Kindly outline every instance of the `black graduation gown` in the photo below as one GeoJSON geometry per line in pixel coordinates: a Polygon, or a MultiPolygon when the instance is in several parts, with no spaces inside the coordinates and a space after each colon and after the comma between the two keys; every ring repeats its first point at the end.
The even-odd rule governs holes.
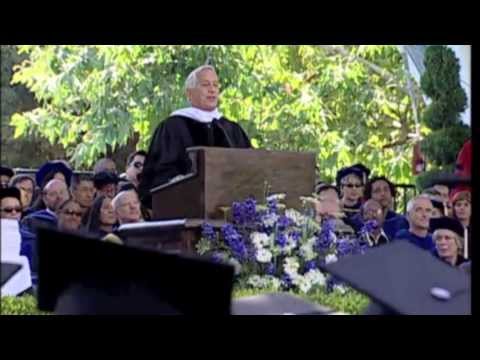
{"type": "Polygon", "coordinates": [[[238,148],[251,148],[250,139],[239,125],[223,117],[214,120],[210,123],[202,123],[184,116],[171,116],[158,126],[153,136],[145,163],[139,187],[140,198],[145,207],[151,208],[151,202],[150,189],[167,182],[175,176],[186,174],[191,170],[191,162],[185,149],[195,146],[208,146],[238,148]]]}

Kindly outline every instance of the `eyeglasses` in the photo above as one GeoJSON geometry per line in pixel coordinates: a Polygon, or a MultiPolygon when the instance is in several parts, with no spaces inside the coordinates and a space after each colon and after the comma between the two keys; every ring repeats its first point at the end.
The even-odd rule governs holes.
{"type": "Polygon", "coordinates": [[[361,184],[353,184],[349,183],[347,184],[343,184],[343,186],[350,188],[360,188],[364,186],[361,184]]]}
{"type": "Polygon", "coordinates": [[[19,213],[23,210],[19,207],[7,207],[3,209],[0,210],[7,213],[11,213],[15,211],[15,212],[19,213]]]}
{"type": "Polygon", "coordinates": [[[142,169],[144,165],[142,162],[134,162],[133,165],[136,169],[142,169]]]}
{"type": "Polygon", "coordinates": [[[67,210],[68,211],[64,211],[63,214],[68,215],[80,217],[82,216],[82,213],[80,212],[71,211],[67,210]]]}

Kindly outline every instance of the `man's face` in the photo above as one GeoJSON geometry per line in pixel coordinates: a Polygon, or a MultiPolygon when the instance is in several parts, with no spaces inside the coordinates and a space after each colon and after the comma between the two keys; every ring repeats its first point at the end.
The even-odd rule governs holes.
{"type": "Polygon", "coordinates": [[[137,222],[141,220],[140,203],[137,194],[133,191],[127,191],[118,201],[116,205],[116,214],[121,224],[137,222]]]}
{"type": "Polygon", "coordinates": [[[0,175],[0,186],[1,188],[5,188],[8,187],[8,182],[9,184],[10,177],[6,175],[0,175]]]}
{"type": "Polygon", "coordinates": [[[363,206],[362,215],[363,213],[363,219],[364,221],[368,221],[375,220],[379,226],[381,228],[384,222],[384,213],[380,204],[376,201],[371,199],[366,202],[363,206]]]}
{"type": "Polygon", "coordinates": [[[342,184],[341,186],[343,197],[350,201],[355,202],[359,201],[363,194],[363,186],[361,180],[355,175],[351,174],[342,179],[342,184]]]}
{"type": "Polygon", "coordinates": [[[432,187],[440,193],[441,202],[446,203],[448,202],[449,198],[449,188],[445,185],[435,185],[432,187]]]}
{"type": "Polygon", "coordinates": [[[393,204],[393,197],[389,187],[388,183],[383,180],[378,180],[373,183],[371,189],[371,198],[379,202],[383,209],[390,209],[393,204]]]}
{"type": "Polygon", "coordinates": [[[77,203],[72,201],[65,205],[58,215],[58,225],[60,230],[78,230],[81,224],[82,212],[80,205],[77,203]]]}
{"type": "Polygon", "coordinates": [[[94,200],[95,194],[95,189],[93,181],[87,180],[83,180],[78,184],[73,192],[73,195],[75,199],[82,207],[87,208],[91,206],[94,200]]]}
{"type": "Polygon", "coordinates": [[[458,245],[456,241],[456,234],[450,230],[446,229],[437,229],[434,234],[434,240],[436,248],[438,253],[441,258],[449,258],[453,257],[457,255],[459,250],[458,245]]]}
{"type": "Polygon", "coordinates": [[[137,155],[133,158],[132,162],[129,165],[126,170],[127,179],[132,182],[136,187],[138,183],[138,176],[143,170],[143,168],[145,160],[145,156],[141,155],[137,155]]]}
{"type": "Polygon", "coordinates": [[[219,90],[219,83],[218,78],[215,72],[209,69],[206,69],[197,74],[197,86],[192,89],[187,89],[187,96],[192,106],[199,109],[207,111],[211,111],[215,110],[218,104],[219,90]]]}
{"type": "Polygon", "coordinates": [[[7,219],[20,220],[22,212],[22,208],[20,203],[18,199],[13,197],[6,197],[1,200],[0,209],[0,218],[7,219]]]}
{"type": "Polygon", "coordinates": [[[24,180],[19,182],[14,186],[16,187],[20,190],[21,194],[21,200],[22,206],[24,210],[28,208],[31,204],[32,199],[34,190],[33,182],[29,180],[24,180]]]}
{"type": "Polygon", "coordinates": [[[420,199],[416,199],[412,207],[412,208],[408,214],[408,218],[410,226],[411,227],[423,230],[428,230],[433,208],[431,201],[428,199],[418,198],[420,199]]]}
{"type": "Polygon", "coordinates": [[[57,208],[69,198],[69,194],[66,183],[60,180],[54,180],[46,186],[43,192],[43,200],[48,208],[53,211],[56,211],[57,208]]]}

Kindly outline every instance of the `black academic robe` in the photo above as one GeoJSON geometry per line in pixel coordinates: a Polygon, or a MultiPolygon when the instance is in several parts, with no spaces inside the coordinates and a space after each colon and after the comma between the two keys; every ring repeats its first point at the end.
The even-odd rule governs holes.
{"type": "Polygon", "coordinates": [[[251,148],[250,139],[239,125],[225,118],[216,119],[209,123],[202,123],[184,116],[171,116],[159,125],[153,136],[146,159],[139,187],[140,198],[145,207],[151,208],[151,202],[150,189],[167,182],[175,176],[187,174],[191,169],[192,165],[186,151],[188,147],[201,146],[228,147],[233,148],[251,148]]]}

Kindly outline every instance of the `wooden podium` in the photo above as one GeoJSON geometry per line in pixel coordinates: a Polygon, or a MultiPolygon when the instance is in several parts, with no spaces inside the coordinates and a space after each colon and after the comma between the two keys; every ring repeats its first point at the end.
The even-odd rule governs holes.
{"type": "Polygon", "coordinates": [[[195,243],[200,239],[201,226],[205,220],[219,228],[225,221],[225,214],[220,208],[231,207],[234,201],[242,201],[252,195],[259,203],[264,201],[266,187],[268,183],[270,193],[284,193],[288,196],[284,201],[287,207],[300,209],[301,205],[300,196],[310,196],[314,190],[315,178],[315,155],[311,153],[206,147],[196,147],[186,149],[192,162],[192,171],[188,174],[152,189],[153,221],[186,220],[183,225],[163,230],[159,228],[138,232],[130,237],[129,244],[161,250],[189,252],[193,252],[195,243]]]}
{"type": "Polygon", "coordinates": [[[193,163],[192,172],[177,180],[159,186],[151,190],[152,196],[152,204],[154,220],[160,220],[184,218],[211,219],[224,219],[221,207],[231,207],[234,201],[242,201],[251,195],[260,202],[264,200],[266,183],[269,187],[269,193],[283,193],[287,194],[285,201],[286,207],[301,208],[300,196],[308,196],[314,191],[315,177],[315,155],[311,153],[300,153],[294,152],[205,147],[197,147],[186,149],[193,163]]]}

